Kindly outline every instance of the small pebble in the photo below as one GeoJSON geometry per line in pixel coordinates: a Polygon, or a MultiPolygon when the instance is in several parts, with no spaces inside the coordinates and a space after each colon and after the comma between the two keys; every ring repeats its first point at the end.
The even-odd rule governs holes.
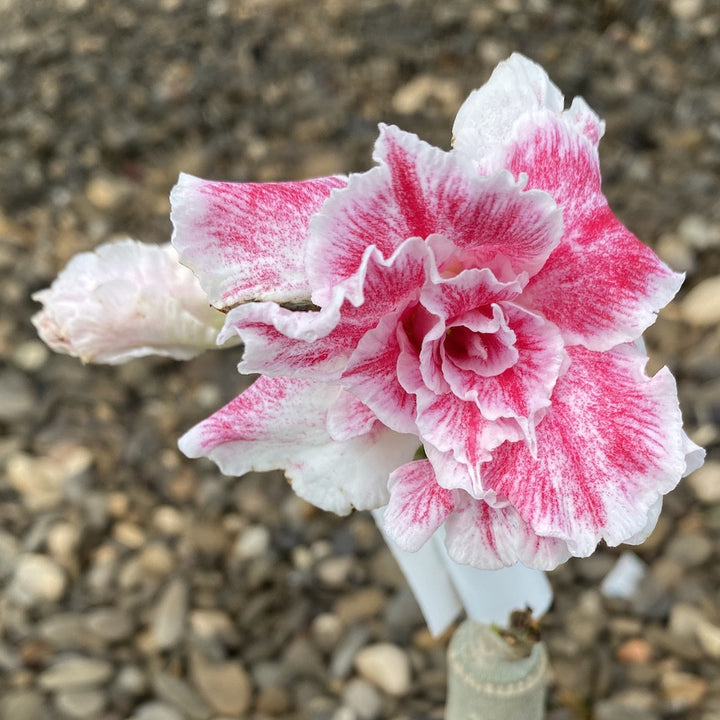
{"type": "Polygon", "coordinates": [[[692,488],[697,498],[701,501],[707,504],[711,504],[720,503],[720,462],[716,460],[707,460],[704,465],[689,476],[686,481],[692,488]]]}
{"type": "Polygon", "coordinates": [[[46,690],[61,690],[91,687],[103,684],[113,675],[113,666],[107,661],[97,658],[75,656],[65,658],[57,661],[39,675],[38,680],[39,686],[46,690]]]}
{"type": "Polygon", "coordinates": [[[44,366],[48,359],[50,353],[46,345],[38,340],[29,340],[18,345],[13,354],[13,361],[20,369],[29,372],[36,372],[44,366]]]}
{"type": "Polygon", "coordinates": [[[411,685],[411,674],[408,656],[402,649],[394,645],[386,643],[379,643],[362,648],[356,655],[354,660],[356,668],[361,675],[386,693],[395,696],[403,696],[409,692],[411,685]]]}
{"type": "Polygon", "coordinates": [[[189,621],[192,632],[199,637],[207,640],[217,638],[232,638],[236,633],[235,628],[231,619],[226,613],[220,610],[211,609],[205,610],[200,609],[191,611],[189,621]]]}
{"type": "Polygon", "coordinates": [[[710,657],[714,659],[720,659],[720,626],[714,624],[704,619],[696,627],[695,635],[703,651],[710,657]]]}
{"type": "Polygon", "coordinates": [[[0,529],[0,581],[11,575],[16,565],[20,552],[20,545],[17,539],[12,535],[0,529]]]}
{"type": "Polygon", "coordinates": [[[185,720],[182,714],[173,707],[164,703],[155,701],[150,701],[138,707],[136,711],[129,720],[185,720]]]}
{"type": "Polygon", "coordinates": [[[374,617],[381,613],[387,602],[387,598],[384,592],[380,588],[372,587],[366,587],[339,599],[336,603],[333,611],[345,625],[351,625],[357,621],[374,617]]]}
{"type": "Polygon", "coordinates": [[[8,591],[10,598],[21,605],[30,606],[45,602],[56,602],[62,598],[66,589],[67,579],[62,569],[48,556],[37,554],[24,554],[19,557],[8,591]]]}
{"type": "Polygon", "coordinates": [[[720,322],[720,276],[714,276],[703,280],[690,290],[680,303],[680,309],[683,319],[690,324],[697,327],[708,327],[716,325],[720,322]]]}
{"type": "Polygon", "coordinates": [[[233,555],[239,560],[243,561],[262,556],[266,553],[270,545],[271,538],[269,530],[263,525],[254,525],[245,529],[238,538],[233,548],[233,555]]]}
{"type": "Polygon", "coordinates": [[[252,699],[252,687],[250,678],[238,662],[211,663],[200,653],[192,653],[191,658],[191,668],[190,673],[195,685],[203,697],[217,713],[228,715],[242,715],[249,709],[252,699]]]}
{"type": "Polygon", "coordinates": [[[311,631],[315,642],[321,650],[328,652],[332,650],[337,644],[341,637],[343,630],[343,623],[337,615],[330,613],[322,613],[313,620],[311,631]]]}
{"type": "Polygon", "coordinates": [[[292,702],[290,694],[283,688],[275,686],[260,688],[255,704],[258,712],[273,716],[277,716],[285,714],[291,708],[292,702]]]}
{"type": "Polygon", "coordinates": [[[31,383],[23,374],[14,370],[1,370],[0,375],[0,396],[3,400],[0,404],[0,421],[10,423],[19,421],[30,416],[37,402],[35,392],[31,383]]]}
{"type": "Polygon", "coordinates": [[[55,560],[62,564],[68,563],[73,559],[81,539],[81,528],[76,524],[65,522],[61,522],[53,526],[48,533],[47,540],[48,549],[55,560]]]}
{"type": "Polygon", "coordinates": [[[166,586],[162,592],[155,606],[150,631],[158,648],[162,650],[170,649],[179,643],[184,633],[188,602],[188,590],[185,581],[181,578],[174,578],[166,586]]]}
{"type": "Polygon", "coordinates": [[[57,708],[63,715],[77,720],[81,720],[97,718],[105,706],[105,697],[103,693],[99,691],[90,689],[71,689],[58,692],[55,697],[55,704],[57,708]]]}
{"type": "Polygon", "coordinates": [[[713,545],[712,540],[702,533],[682,533],[674,536],[670,541],[667,550],[667,556],[675,561],[684,568],[697,567],[706,562],[710,557],[713,551],[713,545]]]}
{"type": "Polygon", "coordinates": [[[315,571],[318,578],[326,587],[333,588],[341,587],[347,582],[355,562],[353,556],[345,555],[325,558],[317,565],[315,571]]]}
{"type": "Polygon", "coordinates": [[[120,522],[115,524],[112,534],[114,539],[126,547],[135,550],[143,546],[145,542],[145,534],[142,529],[137,524],[129,522],[120,522]]]}
{"type": "Polygon", "coordinates": [[[150,542],[141,549],[139,560],[141,565],[150,573],[159,577],[166,577],[171,573],[176,564],[176,560],[172,551],[163,542],[150,542]]]}
{"type": "Polygon", "coordinates": [[[633,638],[626,641],[617,648],[616,655],[617,660],[624,664],[645,664],[652,658],[652,648],[647,641],[641,638],[633,638]]]}
{"type": "Polygon", "coordinates": [[[184,530],[186,526],[186,521],[183,515],[177,510],[171,506],[165,505],[156,509],[153,515],[152,524],[160,533],[169,537],[173,537],[181,534],[184,530]]]}
{"type": "Polygon", "coordinates": [[[32,689],[11,690],[4,691],[0,701],[0,717],[3,720],[44,720],[49,717],[46,705],[42,693],[32,689]]]}
{"type": "Polygon", "coordinates": [[[126,612],[114,607],[95,609],[86,616],[86,623],[89,630],[95,635],[108,642],[117,642],[128,638],[133,634],[134,626],[132,619],[126,612]]]}
{"type": "Polygon", "coordinates": [[[369,631],[365,625],[356,625],[344,633],[332,654],[330,662],[330,673],[332,677],[339,678],[344,678],[348,676],[352,668],[355,657],[360,648],[367,643],[369,636],[369,631]]]}
{"type": "Polygon", "coordinates": [[[343,703],[355,712],[359,720],[376,720],[381,717],[382,711],[382,697],[373,685],[360,678],[354,678],[349,681],[342,692],[342,697],[343,703]]]}
{"type": "Polygon", "coordinates": [[[193,687],[183,679],[165,672],[159,672],[152,675],[152,688],[159,699],[169,704],[192,720],[206,720],[211,714],[211,708],[193,687]]]}
{"type": "Polygon", "coordinates": [[[707,693],[708,689],[708,683],[704,678],[685,672],[671,670],[666,672],[661,676],[660,683],[661,690],[671,712],[676,713],[684,712],[698,706],[707,693]]]}

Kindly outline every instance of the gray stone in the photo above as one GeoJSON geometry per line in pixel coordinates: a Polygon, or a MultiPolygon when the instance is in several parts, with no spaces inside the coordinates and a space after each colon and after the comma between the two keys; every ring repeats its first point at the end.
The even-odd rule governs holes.
{"type": "Polygon", "coordinates": [[[594,706],[593,711],[594,720],[659,720],[661,716],[658,711],[647,708],[640,708],[628,705],[622,699],[610,698],[598,701],[594,706]]]}
{"type": "Polygon", "coordinates": [[[57,445],[51,449],[48,455],[37,457],[24,453],[18,453],[9,458],[7,466],[7,476],[11,486],[19,493],[25,506],[34,511],[49,509],[58,505],[63,499],[68,482],[74,477],[81,475],[91,464],[93,457],[89,449],[78,445],[67,443],[57,445]]]}
{"type": "Polygon", "coordinates": [[[138,667],[134,665],[126,665],[121,668],[115,676],[113,685],[121,694],[134,697],[142,695],[146,692],[148,685],[147,679],[144,672],[138,667]]]}
{"type": "Polygon", "coordinates": [[[325,558],[318,563],[315,572],[318,578],[326,587],[335,588],[340,587],[346,583],[356,561],[352,556],[346,555],[325,558]]]}
{"type": "Polygon", "coordinates": [[[78,656],[70,656],[57,661],[38,676],[38,685],[45,690],[59,690],[73,688],[82,688],[100,685],[106,682],[113,675],[113,668],[112,664],[103,659],[78,656]]]}
{"type": "Polygon", "coordinates": [[[211,709],[198,692],[182,679],[164,672],[160,672],[153,675],[152,680],[152,688],[160,699],[174,707],[192,720],[207,720],[211,714],[211,709]]]}
{"type": "Polygon", "coordinates": [[[709,504],[720,503],[720,462],[716,460],[710,460],[705,462],[704,466],[697,470],[689,476],[686,482],[691,486],[697,498],[702,502],[709,504]]]}
{"type": "Polygon", "coordinates": [[[715,659],[720,659],[720,627],[712,623],[707,620],[703,619],[698,625],[695,632],[696,637],[703,651],[709,656],[715,659]]]}
{"type": "Polygon", "coordinates": [[[106,608],[98,608],[87,615],[85,620],[88,630],[102,640],[109,642],[115,642],[129,638],[133,631],[134,625],[132,618],[125,612],[117,608],[108,607],[106,608]]]}
{"type": "Polygon", "coordinates": [[[7,690],[0,699],[0,720],[49,720],[49,713],[42,694],[33,690],[7,690]]]}
{"type": "Polygon", "coordinates": [[[15,568],[20,551],[20,546],[16,538],[12,535],[0,529],[0,581],[10,576],[15,568]]]}
{"type": "Polygon", "coordinates": [[[668,670],[660,677],[660,686],[666,703],[666,707],[671,713],[678,714],[686,712],[698,706],[708,692],[708,681],[697,675],[675,670],[668,670]]]}
{"type": "Polygon", "coordinates": [[[162,650],[169,649],[177,645],[183,635],[185,629],[188,599],[188,592],[186,582],[181,578],[174,578],[166,586],[162,592],[155,606],[150,630],[157,647],[162,650]]]}
{"type": "Polygon", "coordinates": [[[697,327],[708,327],[716,325],[720,322],[720,276],[714,276],[703,280],[690,290],[680,304],[680,309],[683,319],[690,324],[697,327]]]}
{"type": "Polygon", "coordinates": [[[46,602],[57,602],[63,595],[66,588],[66,576],[62,569],[50,557],[40,554],[27,553],[19,556],[8,592],[11,599],[19,604],[29,607],[46,602]]]}
{"type": "Polygon", "coordinates": [[[0,370],[0,421],[8,423],[17,422],[30,416],[37,403],[37,398],[33,386],[23,374],[11,369],[0,370]]]}
{"type": "Polygon", "coordinates": [[[341,639],[331,657],[330,666],[330,674],[334,677],[339,678],[343,678],[347,677],[352,669],[355,656],[360,648],[367,643],[369,636],[369,631],[365,625],[358,625],[351,628],[341,639]]]}
{"type": "Polygon", "coordinates": [[[142,704],[136,711],[129,720],[185,720],[184,716],[172,706],[160,702],[152,701],[142,704]]]}
{"type": "Polygon", "coordinates": [[[713,551],[713,545],[711,540],[706,535],[699,533],[688,533],[677,535],[671,539],[667,549],[667,556],[672,559],[685,568],[690,567],[698,567],[708,560],[713,551]]]}
{"type": "Polygon", "coordinates": [[[58,649],[67,650],[82,647],[87,639],[87,635],[85,631],[85,620],[79,613],[63,612],[46,617],[38,626],[38,635],[58,649]]]}
{"type": "Polygon", "coordinates": [[[268,528],[263,525],[254,525],[245,529],[238,538],[232,550],[233,557],[238,560],[243,561],[259,557],[265,554],[270,546],[271,537],[268,528]]]}
{"type": "Polygon", "coordinates": [[[354,711],[359,720],[375,720],[381,716],[382,710],[382,697],[373,685],[360,678],[354,678],[347,683],[342,693],[343,703],[354,711]]]}
{"type": "Polygon", "coordinates": [[[316,645],[322,650],[328,652],[334,649],[342,636],[343,630],[343,624],[336,614],[329,613],[323,613],[314,618],[311,629],[312,635],[316,645]]]}
{"type": "Polygon", "coordinates": [[[58,710],[64,715],[70,718],[81,720],[97,718],[105,705],[105,697],[103,693],[99,691],[91,689],[71,689],[58,692],[55,697],[55,704],[58,710]]]}
{"type": "Polygon", "coordinates": [[[191,676],[195,685],[204,699],[218,714],[231,716],[236,715],[242,715],[249,709],[252,699],[252,685],[248,675],[238,662],[210,663],[202,653],[191,653],[191,676]]]}

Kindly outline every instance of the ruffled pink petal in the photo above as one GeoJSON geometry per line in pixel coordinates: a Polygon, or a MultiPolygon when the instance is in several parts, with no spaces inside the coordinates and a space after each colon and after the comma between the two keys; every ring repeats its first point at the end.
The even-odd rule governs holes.
{"type": "Polygon", "coordinates": [[[454,392],[465,399],[471,399],[471,393],[481,377],[495,377],[512,367],[518,362],[519,352],[515,346],[516,334],[509,328],[504,312],[500,306],[494,305],[492,321],[478,311],[471,314],[477,317],[467,316],[447,329],[447,334],[443,344],[443,373],[454,392]],[[450,380],[453,375],[465,386],[465,390],[461,389],[461,385],[450,380]]]}
{"type": "Polygon", "coordinates": [[[310,289],[304,266],[304,256],[310,217],[321,208],[333,189],[343,187],[346,181],[341,177],[327,177],[298,182],[264,183],[232,183],[207,181],[183,173],[171,194],[172,211],[171,216],[174,226],[173,242],[182,262],[196,273],[212,304],[219,308],[226,308],[242,302],[265,300],[287,303],[309,301],[310,289]]]}
{"type": "Polygon", "coordinates": [[[453,325],[458,318],[463,317],[470,311],[486,307],[498,302],[513,300],[522,292],[523,281],[500,282],[488,269],[471,268],[463,271],[454,277],[426,286],[421,293],[421,302],[429,311],[445,319],[447,325],[453,325]]]}
{"type": "Polygon", "coordinates": [[[41,338],[54,350],[80,358],[85,362],[117,364],[134,358],[153,354],[186,360],[215,345],[224,316],[209,306],[208,300],[192,272],[180,264],[171,246],[147,245],[129,239],[100,245],[94,251],[75,255],[49,288],[35,293],[32,297],[45,307],[32,318],[41,338]]]}
{"type": "Polygon", "coordinates": [[[416,407],[415,397],[407,392],[400,383],[398,377],[398,364],[401,353],[401,346],[398,337],[398,314],[391,314],[384,317],[375,329],[371,330],[362,338],[344,370],[341,383],[366,404],[383,423],[397,432],[416,433],[415,417],[416,407]]]}
{"type": "MultiPolygon", "coordinates": [[[[481,466],[490,460],[495,449],[507,440],[515,442],[523,438],[523,432],[515,420],[500,418],[494,421],[489,421],[475,403],[463,401],[451,392],[440,395],[427,391],[417,390],[417,418],[416,422],[420,438],[430,443],[441,452],[451,452],[454,459],[467,468],[471,483],[470,488],[465,488],[474,495],[482,496],[488,486],[481,480],[481,466]]],[[[444,479],[438,473],[438,482],[445,487],[455,487],[444,479]]]]}
{"type": "Polygon", "coordinates": [[[602,538],[611,546],[621,543],[643,531],[654,503],[677,484],[686,467],[686,450],[674,379],[665,368],[650,379],[643,370],[647,359],[634,345],[624,345],[604,353],[596,353],[577,346],[568,349],[571,360],[568,372],[559,379],[552,397],[552,406],[537,427],[537,457],[533,457],[524,443],[505,443],[493,452],[493,459],[483,466],[483,483],[507,498],[536,534],[563,539],[574,556],[590,555],[602,538]]]}
{"type": "Polygon", "coordinates": [[[244,373],[260,372],[278,376],[311,376],[316,379],[336,380],[357,349],[362,338],[387,314],[396,314],[415,302],[428,274],[432,260],[430,250],[418,237],[405,241],[387,260],[373,246],[366,250],[358,272],[335,288],[330,303],[319,312],[292,311],[270,303],[246,304],[233,309],[228,315],[222,338],[239,335],[245,344],[245,354],[239,368],[244,373]]]}
{"type": "Polygon", "coordinates": [[[446,265],[439,267],[441,274],[454,274],[467,267],[488,267],[505,279],[512,279],[522,272],[532,275],[540,268],[559,241],[562,223],[561,212],[546,194],[524,190],[504,170],[486,178],[479,176],[473,162],[458,153],[447,153],[393,127],[383,126],[373,155],[380,165],[366,173],[350,177],[347,188],[333,195],[311,222],[307,267],[313,290],[313,299],[318,305],[326,302],[333,287],[356,272],[367,247],[374,246],[388,258],[402,242],[415,236],[426,240],[439,234],[455,246],[455,256],[442,258],[446,265]]]}
{"type": "Polygon", "coordinates": [[[512,506],[493,508],[484,501],[467,498],[446,520],[446,545],[449,555],[455,562],[485,569],[498,569],[519,562],[528,567],[544,570],[551,570],[566,561],[571,556],[567,546],[560,538],[540,537],[524,522],[512,506]]]}
{"type": "MultiPolygon", "coordinates": [[[[475,372],[460,367],[450,359],[445,365],[445,376],[454,394],[461,399],[476,403],[485,418],[495,420],[501,417],[532,420],[538,411],[549,406],[551,394],[566,358],[563,340],[557,328],[542,318],[510,303],[502,303],[502,311],[514,336],[512,348],[518,353],[516,362],[498,374],[485,377],[475,372]]],[[[446,347],[453,334],[453,328],[446,340],[446,347]]]]}
{"type": "Polygon", "coordinates": [[[481,161],[501,147],[507,145],[511,140],[515,123],[526,115],[545,110],[562,116],[567,123],[583,134],[596,145],[604,131],[604,124],[581,98],[575,98],[569,110],[563,112],[564,99],[562,93],[551,81],[542,67],[516,52],[509,59],[498,64],[487,83],[470,94],[459,110],[453,126],[453,147],[472,158],[481,161]]]}
{"type": "MultiPolygon", "coordinates": [[[[492,489],[483,486],[479,467],[471,467],[464,463],[456,460],[452,451],[440,451],[425,438],[423,438],[423,447],[427,458],[430,462],[434,470],[436,483],[447,490],[462,490],[473,498],[483,500],[493,507],[503,507],[509,503],[504,497],[500,496],[492,489]]],[[[516,432],[516,436],[519,440],[522,436],[516,429],[510,428],[516,432]]]]}
{"type": "Polygon", "coordinates": [[[435,480],[434,471],[429,461],[424,459],[411,462],[395,470],[390,476],[388,487],[390,494],[390,499],[383,517],[383,526],[387,534],[404,550],[411,552],[419,550],[442,524],[453,510],[455,505],[453,492],[440,487],[435,480]]]}
{"type": "Polygon", "coordinates": [[[329,407],[326,424],[328,432],[332,439],[336,441],[345,441],[369,433],[378,419],[374,413],[356,397],[343,389],[329,407]]]}
{"type": "Polygon", "coordinates": [[[352,508],[371,509],[387,503],[387,479],[394,469],[411,460],[417,448],[417,438],[394,433],[376,422],[367,433],[343,442],[334,442],[327,430],[328,410],[338,397],[340,388],[298,379],[260,377],[251,387],[226,406],[188,431],[179,441],[179,448],[189,457],[207,457],[217,463],[224,474],[241,475],[251,470],[262,471],[283,468],[297,494],[318,507],[341,514],[347,514],[352,508]]]}
{"type": "Polygon", "coordinates": [[[244,355],[237,369],[244,374],[260,373],[270,376],[305,377],[311,375],[316,380],[331,380],[338,377],[345,365],[350,353],[367,328],[367,323],[362,322],[363,318],[344,316],[340,325],[340,314],[337,305],[318,312],[289,310],[271,302],[245,304],[233,308],[227,315],[220,339],[239,337],[244,345],[244,355]]]}
{"type": "Polygon", "coordinates": [[[528,187],[544,189],[562,206],[565,230],[562,242],[549,258],[540,272],[532,278],[523,293],[522,304],[541,313],[560,328],[567,343],[580,344],[595,350],[606,350],[618,344],[635,340],[655,319],[658,310],[668,303],[680,287],[683,276],[672,271],[614,217],[601,191],[599,165],[596,147],[557,116],[544,112],[527,119],[516,127],[517,134],[500,163],[517,175],[528,174],[528,187]]]}

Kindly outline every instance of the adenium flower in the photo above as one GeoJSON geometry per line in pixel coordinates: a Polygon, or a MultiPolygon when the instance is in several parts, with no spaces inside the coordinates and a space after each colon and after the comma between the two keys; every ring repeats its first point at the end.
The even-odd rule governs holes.
{"type": "Polygon", "coordinates": [[[194,272],[211,305],[226,314],[218,343],[241,340],[245,349],[239,371],[262,375],[246,392],[181,437],[180,447],[189,457],[208,456],[228,475],[282,467],[297,493],[320,507],[340,513],[385,506],[383,530],[405,550],[418,550],[443,526],[447,551],[455,562],[490,569],[518,563],[548,570],[572,556],[588,556],[602,539],[611,545],[642,541],[655,525],[664,495],[702,461],[703,452],[684,435],[674,380],[666,368],[648,378],[640,336],[683,282],[613,216],[601,191],[597,147],[604,125],[581,98],[564,111],[562,95],[539,66],[514,54],[462,105],[453,128],[453,150],[442,151],[395,127],[382,126],[373,156],[378,165],[365,173],[286,183],[240,184],[206,181],[183,174],[172,194],[173,244],[182,263],[194,272]]]}

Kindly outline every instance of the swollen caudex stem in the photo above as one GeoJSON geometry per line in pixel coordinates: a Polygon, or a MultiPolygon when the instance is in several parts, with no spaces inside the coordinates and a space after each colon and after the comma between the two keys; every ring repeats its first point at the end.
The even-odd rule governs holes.
{"type": "Polygon", "coordinates": [[[448,650],[448,697],[445,720],[543,720],[548,681],[548,658],[545,646],[542,642],[515,642],[511,644],[503,634],[490,626],[467,619],[454,634],[448,650]]]}

